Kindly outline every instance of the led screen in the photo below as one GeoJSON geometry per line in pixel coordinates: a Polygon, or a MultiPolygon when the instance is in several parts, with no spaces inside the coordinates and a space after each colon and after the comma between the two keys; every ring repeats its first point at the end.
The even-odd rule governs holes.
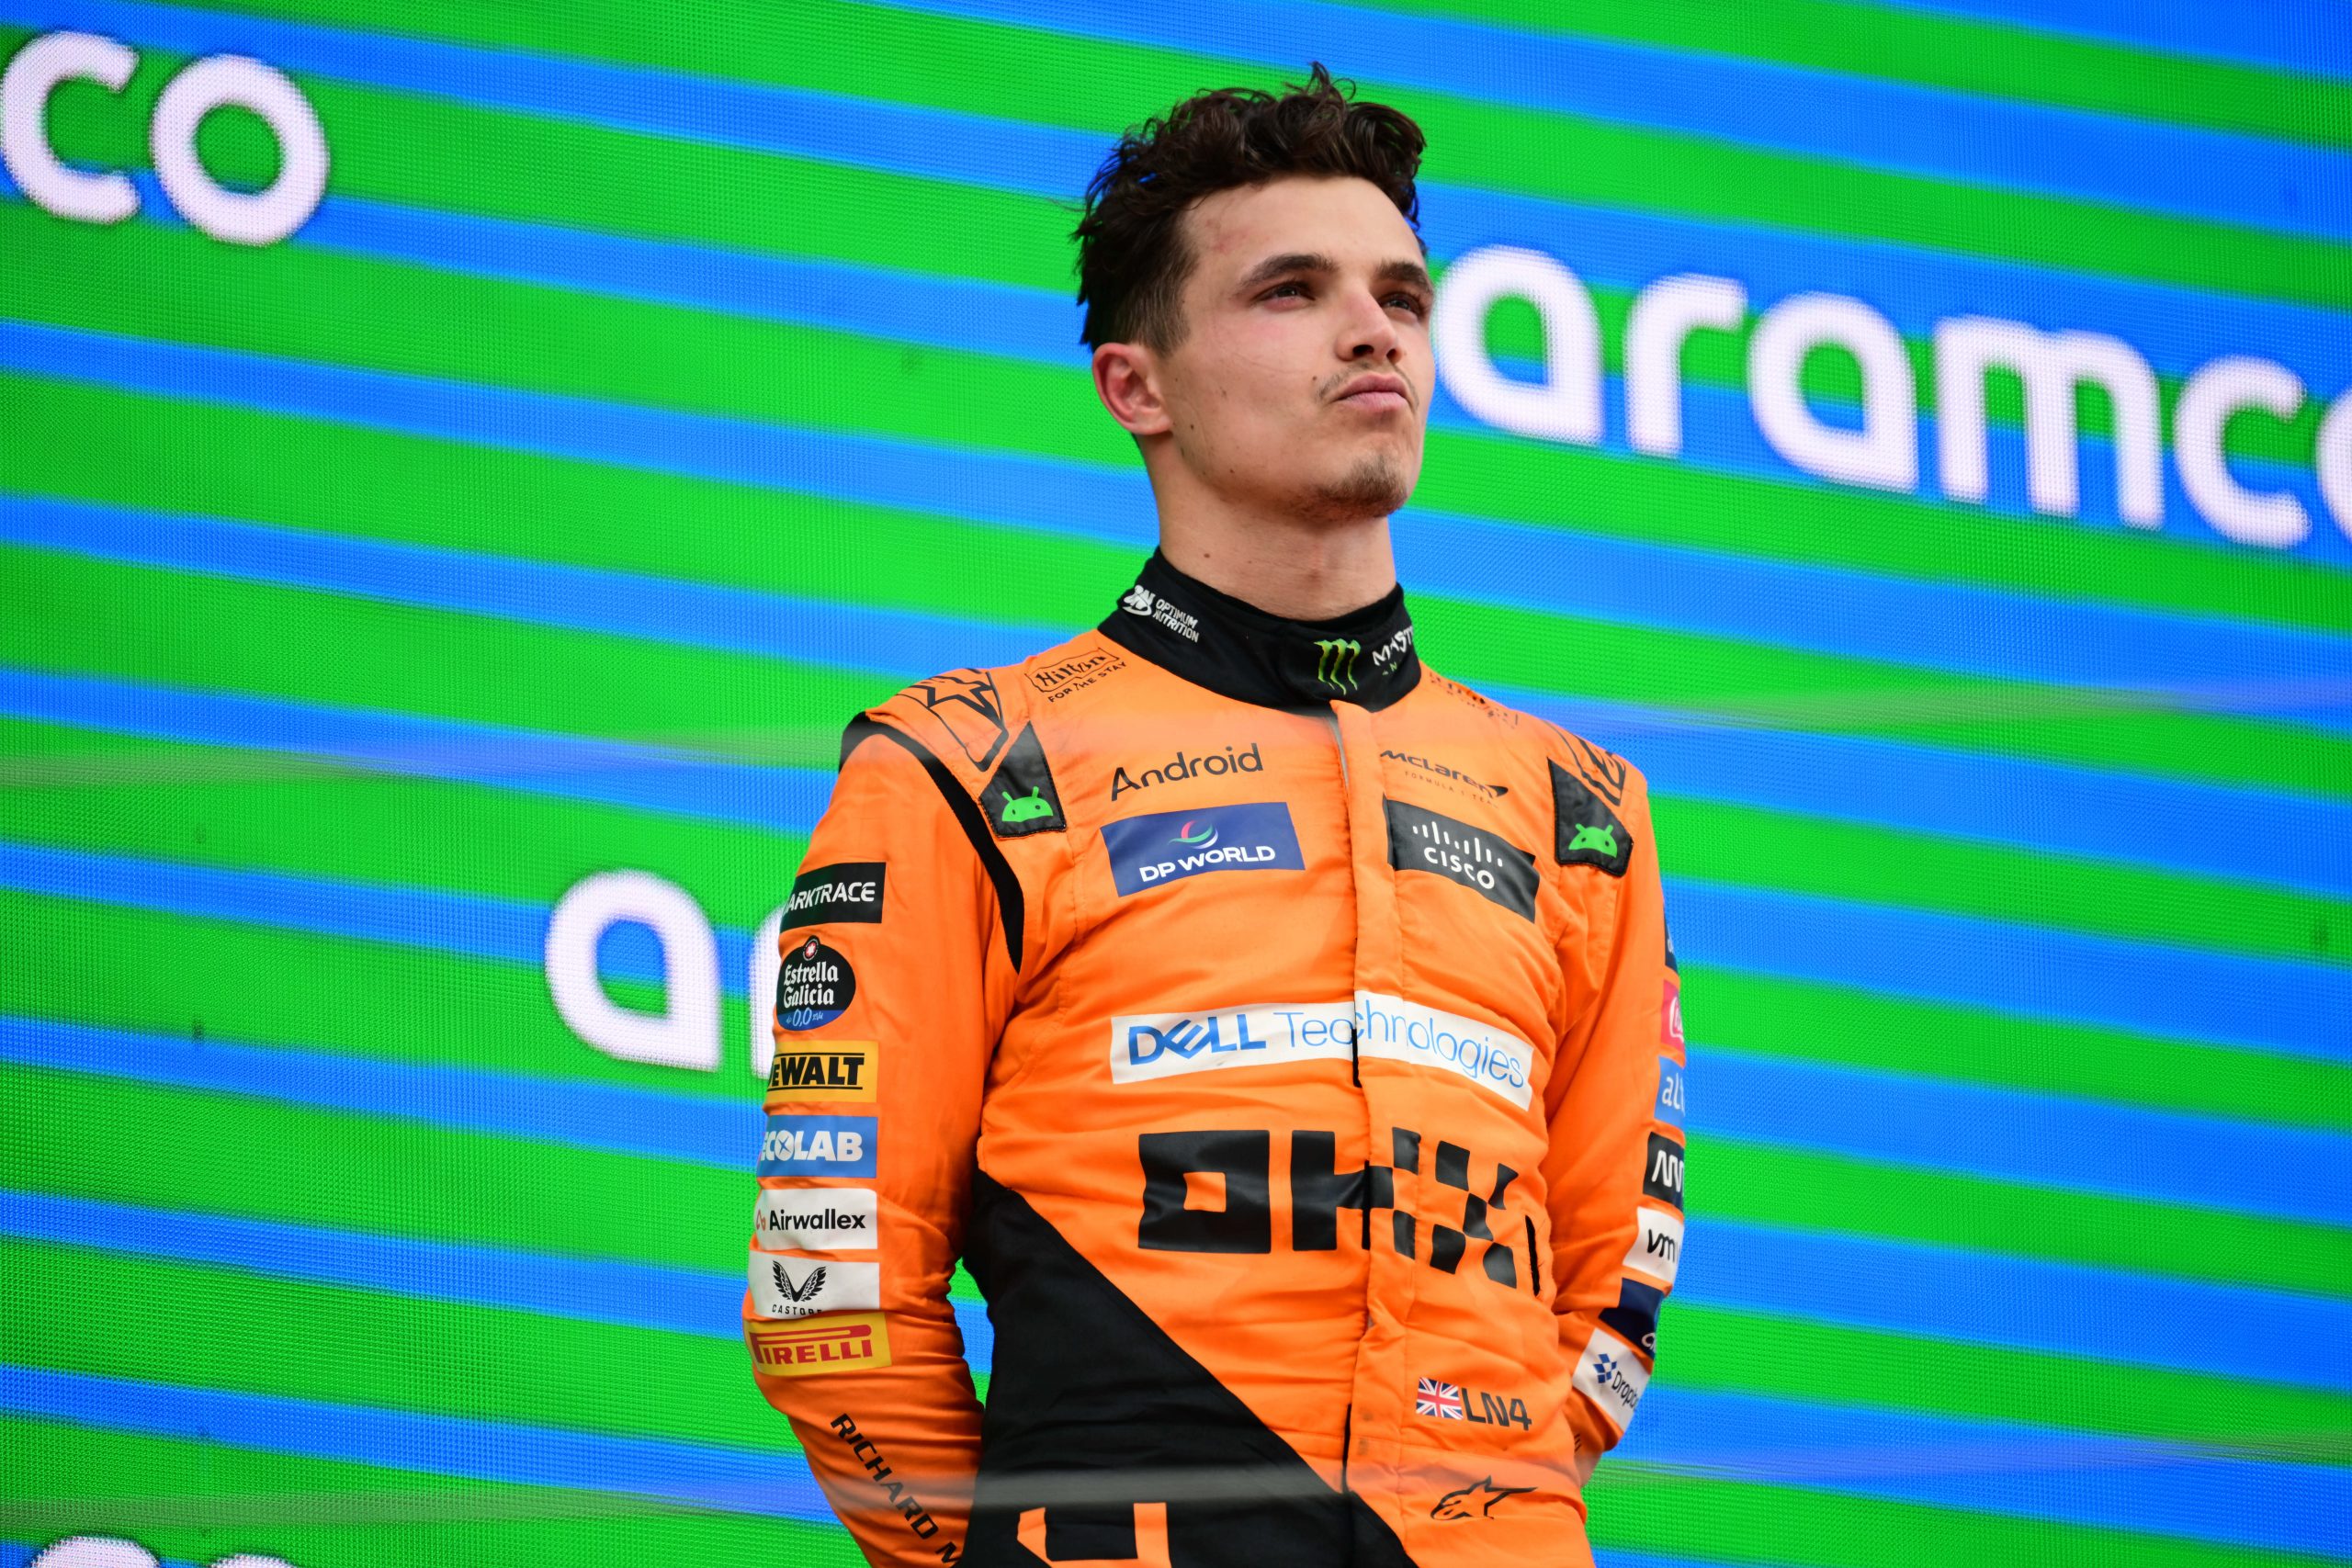
{"type": "MultiPolygon", "coordinates": [[[[1441,380],[1422,486],[1396,525],[1399,562],[1433,666],[1628,754],[1651,775],[1690,1030],[1690,1246],[1645,1414],[1591,1489],[1592,1533],[1608,1568],[2109,1563],[2188,1568],[2352,1560],[2352,52],[2332,6],[2065,0],[1358,0],[500,3],[490,0],[0,1],[0,802],[1,1567],[854,1563],[782,1420],[754,1393],[736,1324],[775,929],[850,715],[932,671],[1017,660],[1108,613],[1154,534],[1134,447],[1094,404],[1071,297],[1073,199],[1118,130],[1202,86],[1298,80],[1316,58],[1420,119],[1441,380]]],[[[989,1328],[967,1280],[957,1304],[984,1389],[989,1328]]]]}

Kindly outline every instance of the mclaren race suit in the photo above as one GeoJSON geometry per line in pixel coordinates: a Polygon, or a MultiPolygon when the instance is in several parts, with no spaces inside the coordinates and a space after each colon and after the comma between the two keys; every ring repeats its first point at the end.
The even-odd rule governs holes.
{"type": "Polygon", "coordinates": [[[1617,757],[1422,668],[1400,592],[1351,616],[1308,625],[1270,617],[1153,560],[1102,626],[1017,666],[922,680],[850,725],[838,781],[786,907],[745,1326],[761,1390],[788,1416],[827,1496],[876,1564],[1589,1564],[1576,1459],[1613,1444],[1642,1398],[1682,1238],[1682,1043],[1644,780],[1617,757]],[[985,1411],[976,1400],[948,1289],[959,1257],[985,1292],[994,1341],[985,1411]]]}

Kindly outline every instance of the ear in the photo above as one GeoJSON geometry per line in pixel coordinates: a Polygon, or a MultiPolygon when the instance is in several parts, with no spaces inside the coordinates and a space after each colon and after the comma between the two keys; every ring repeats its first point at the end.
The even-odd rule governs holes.
{"type": "Polygon", "coordinates": [[[1094,349],[1091,367],[1098,396],[1109,413],[1130,434],[1138,437],[1167,433],[1172,426],[1161,383],[1161,367],[1155,353],[1144,344],[1109,342],[1094,349]]]}

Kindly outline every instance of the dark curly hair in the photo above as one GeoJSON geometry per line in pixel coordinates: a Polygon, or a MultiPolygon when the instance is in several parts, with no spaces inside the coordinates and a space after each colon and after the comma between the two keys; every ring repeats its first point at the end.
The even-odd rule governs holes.
{"type": "Polygon", "coordinates": [[[1291,175],[1361,177],[1377,186],[1418,232],[1417,172],[1426,139],[1413,119],[1388,106],[1352,100],[1353,83],[1340,84],[1317,62],[1307,83],[1277,95],[1246,87],[1201,92],[1124,135],[1091,180],[1075,237],[1079,243],[1079,302],[1087,309],[1081,337],[1091,348],[1111,342],[1138,342],[1163,352],[1176,347],[1183,333],[1180,297],[1193,261],[1181,221],[1185,211],[1206,195],[1291,175]]]}

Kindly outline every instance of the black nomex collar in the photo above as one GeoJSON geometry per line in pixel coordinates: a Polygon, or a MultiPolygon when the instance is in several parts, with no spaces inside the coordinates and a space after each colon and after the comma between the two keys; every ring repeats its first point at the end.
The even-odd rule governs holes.
{"type": "Polygon", "coordinates": [[[1189,681],[1236,700],[1283,709],[1323,706],[1339,698],[1377,711],[1399,700],[1418,683],[1421,670],[1401,585],[1361,609],[1326,620],[1302,621],[1272,615],[1182,573],[1155,549],[1135,583],[1099,628],[1112,641],[1189,681]]]}

